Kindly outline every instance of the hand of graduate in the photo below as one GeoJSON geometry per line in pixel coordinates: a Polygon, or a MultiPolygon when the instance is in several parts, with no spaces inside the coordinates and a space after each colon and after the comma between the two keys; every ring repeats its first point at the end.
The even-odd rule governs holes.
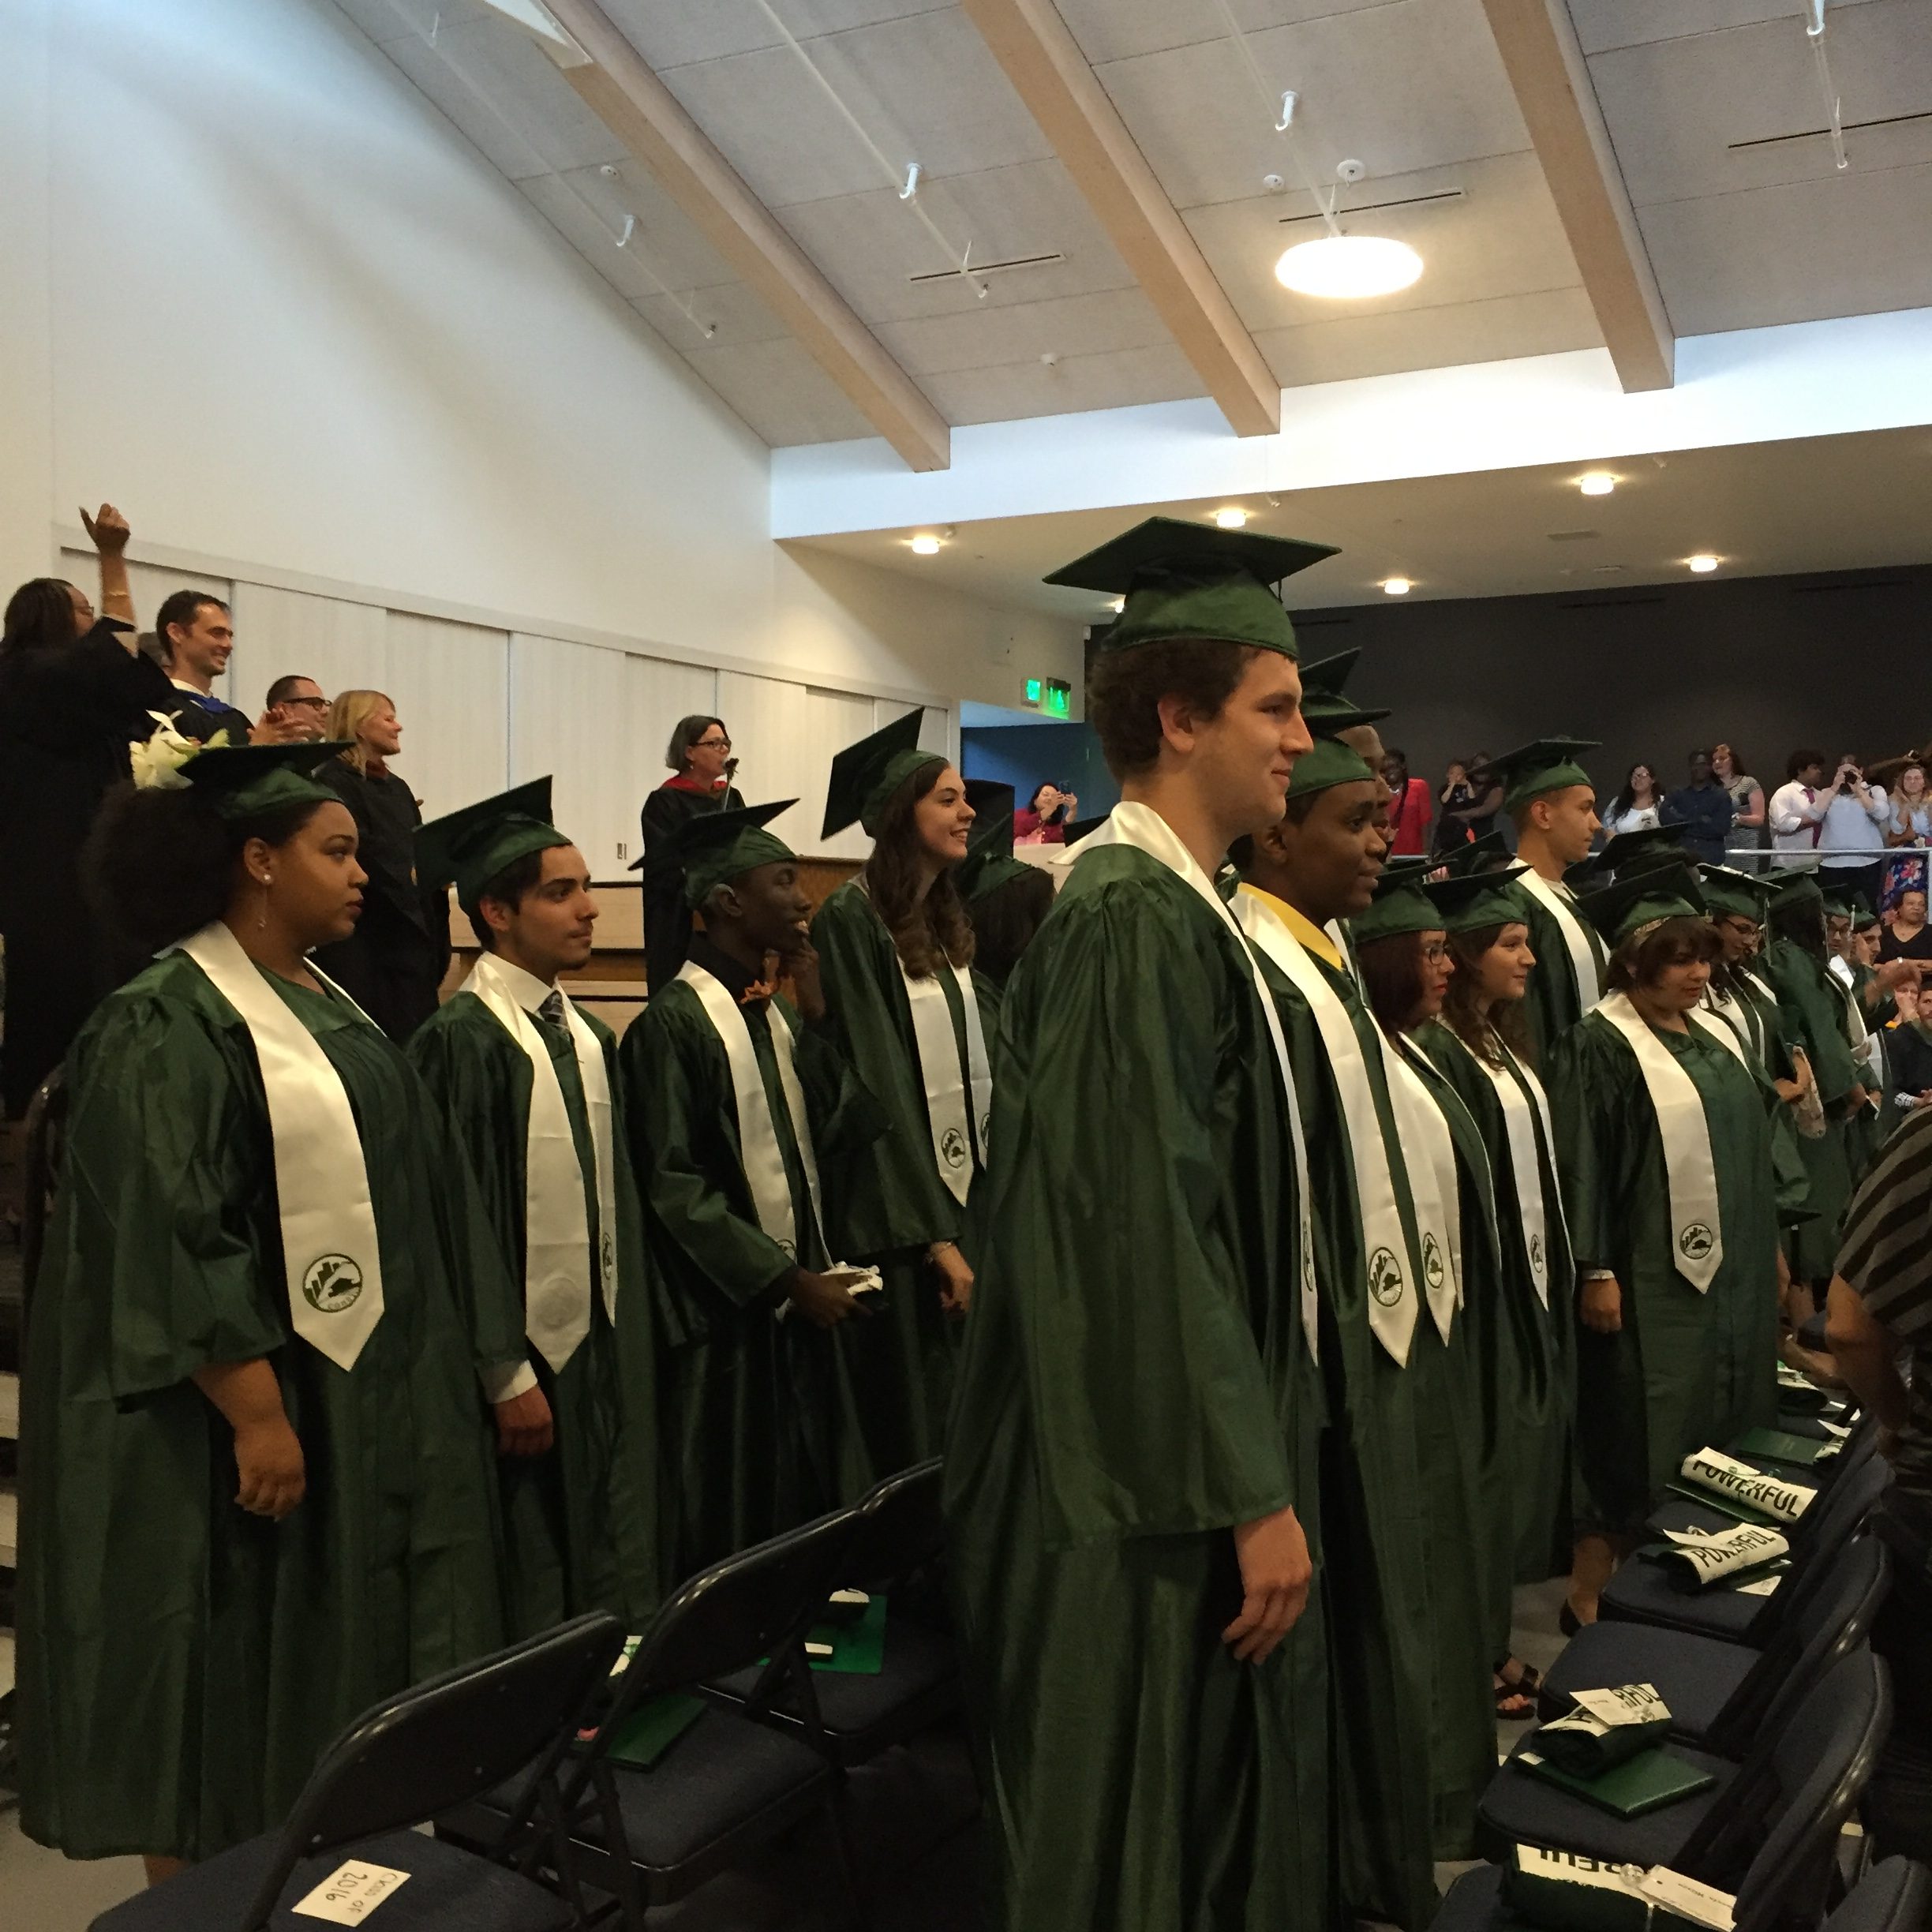
{"type": "Polygon", "coordinates": [[[788,1279],[785,1293],[792,1304],[804,1318],[819,1328],[830,1329],[859,1311],[859,1302],[842,1283],[822,1274],[801,1267],[794,1267],[788,1279]]]}
{"type": "Polygon", "coordinates": [[[974,1282],[974,1274],[956,1244],[949,1241],[932,1244],[928,1256],[941,1278],[941,1300],[942,1307],[949,1312],[965,1313],[969,1310],[974,1282]]]}
{"type": "Polygon", "coordinates": [[[527,1458],[543,1455],[551,1448],[554,1434],[552,1413],[541,1387],[534,1387],[523,1393],[494,1405],[500,1455],[527,1458]]]}
{"type": "Polygon", "coordinates": [[[305,1463],[300,1442],[283,1413],[243,1424],[235,1429],[234,1444],[239,1477],[236,1501],[243,1510],[279,1522],[301,1502],[305,1491],[305,1463]]]}
{"type": "Polygon", "coordinates": [[[826,1009],[821,979],[819,956],[806,932],[800,930],[792,947],[779,954],[780,970],[791,979],[799,1012],[804,1020],[814,1024],[823,1019],[826,1009]]]}
{"type": "Polygon", "coordinates": [[[1620,1332],[1622,1293],[1619,1282],[1612,1276],[1584,1281],[1580,1289],[1578,1309],[1580,1319],[1585,1326],[1601,1335],[1620,1332]]]}
{"type": "Polygon", "coordinates": [[[86,532],[98,552],[106,554],[118,554],[125,549],[131,537],[130,527],[123,515],[110,504],[103,503],[95,514],[91,517],[83,505],[79,512],[86,532]]]}
{"type": "Polygon", "coordinates": [[[1242,1579],[1243,1601],[1240,1615],[1222,1631],[1222,1641],[1232,1647],[1237,1661],[1260,1663],[1271,1655],[1301,1615],[1308,1602],[1313,1572],[1305,1535],[1292,1507],[1234,1527],[1233,1533],[1242,1579]]]}

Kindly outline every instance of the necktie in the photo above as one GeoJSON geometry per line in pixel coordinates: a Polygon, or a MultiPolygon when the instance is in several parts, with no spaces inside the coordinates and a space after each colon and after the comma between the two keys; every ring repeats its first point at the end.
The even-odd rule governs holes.
{"type": "MultiPolygon", "coordinates": [[[[1810,841],[1814,848],[1819,844],[1822,826],[1822,821],[1814,821],[1811,826],[1810,841]]],[[[1804,792],[1808,803],[1815,803],[1816,795],[1814,788],[1807,787],[1804,792]]]]}
{"type": "Polygon", "coordinates": [[[560,1030],[566,1026],[564,998],[560,990],[553,989],[543,1001],[537,1010],[538,1017],[560,1030]]]}

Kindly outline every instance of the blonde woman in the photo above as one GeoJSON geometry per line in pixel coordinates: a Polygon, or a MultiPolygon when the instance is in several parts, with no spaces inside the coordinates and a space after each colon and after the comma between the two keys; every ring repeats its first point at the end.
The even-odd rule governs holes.
{"type": "Polygon", "coordinates": [[[447,895],[423,891],[414,878],[414,842],[422,815],[410,787],[388,765],[399,754],[402,730],[390,698],[375,690],[349,690],[337,695],[331,708],[328,737],[351,747],[321,767],[316,776],[343,798],[357,822],[361,863],[369,875],[362,918],[350,938],[319,949],[316,961],[399,1044],[437,1008],[439,987],[451,958],[447,895]]]}

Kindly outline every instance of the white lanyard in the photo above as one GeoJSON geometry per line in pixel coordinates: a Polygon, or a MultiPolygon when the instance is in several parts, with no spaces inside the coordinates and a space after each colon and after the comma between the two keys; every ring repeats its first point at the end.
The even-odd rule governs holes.
{"type": "MultiPolygon", "coordinates": [[[[531,1064],[531,1090],[526,1133],[524,1282],[526,1336],[552,1369],[560,1373],[590,1331],[593,1282],[583,1174],[561,1083],[545,1038],[512,990],[512,983],[493,954],[484,952],[459,990],[477,998],[505,1030],[531,1064]]],[[[612,1102],[606,1064],[599,1039],[558,987],[582,1085],[590,1126],[600,1226],[595,1274],[608,1316],[614,1321],[617,1278],[615,1247],[616,1217],[612,1102]]]]}
{"type": "Polygon", "coordinates": [[[1107,822],[1091,837],[1104,843],[1129,844],[1166,866],[1200,896],[1235,938],[1246,961],[1276,1060],[1289,1131],[1296,1192],[1299,1311],[1311,1358],[1318,1357],[1319,1317],[1312,1233],[1312,1207],[1306,1148],[1294,1074],[1279,1014],[1251,945],[1237,917],[1215,890],[1213,884],[1164,819],[1147,806],[1126,800],[1115,807],[1107,822]]]}
{"type": "Polygon", "coordinates": [[[983,1164],[992,1100],[992,1076],[978,1001],[969,970],[946,962],[938,970],[950,973],[958,988],[964,1013],[967,1054],[963,1067],[945,990],[936,975],[915,978],[901,964],[936,1166],[942,1181],[960,1204],[965,1203],[975,1168],[983,1164]],[[972,1106],[968,1112],[968,1083],[972,1106]]]}
{"type": "Polygon", "coordinates": [[[795,1046],[790,1026],[766,1003],[760,1013],[740,1006],[719,979],[694,960],[686,960],[676,978],[690,987],[724,1047],[732,1080],[741,1163],[760,1229],[796,1262],[803,1241],[776,1123],[747,1026],[762,1019],[772,1044],[780,1086],[807,1181],[811,1213],[816,1222],[821,1216],[819,1175],[806,1103],[796,1067],[795,1046]]]}
{"type": "Polygon", "coordinates": [[[378,1236],[361,1140],[343,1080],[306,1026],[273,989],[225,924],[217,920],[179,945],[244,1022],[250,1034],[268,1105],[288,1300],[294,1331],[343,1370],[351,1369],[384,1311],[384,1299],[378,1236]]]}
{"type": "Polygon", "coordinates": [[[1602,987],[1597,952],[1578,913],[1573,897],[1530,868],[1518,874],[1515,882],[1540,904],[1555,922],[1568,955],[1574,975],[1581,1015],[1590,1013],[1601,998],[1602,987]]]}
{"type": "Polygon", "coordinates": [[[1443,1342],[1450,1340],[1455,1312],[1463,1305],[1463,1262],[1460,1237],[1460,1190],[1454,1139],[1436,1095],[1398,1046],[1383,1036],[1383,1055],[1421,1245],[1421,1275],[1430,1312],[1443,1342]]]}
{"type": "Polygon", "coordinates": [[[1240,923],[1252,943],[1278,966],[1308,1003],[1324,1046],[1338,1094],[1341,1125],[1349,1141],[1367,1266],[1368,1313],[1372,1331],[1396,1363],[1406,1367],[1420,1308],[1411,1285],[1407,1236],[1402,1219],[1391,1151],[1381,1130],[1365,1054],[1351,1016],[1305,950],[1272,909],[1253,892],[1244,888],[1235,895],[1240,923]]]}
{"type": "Polygon", "coordinates": [[[1659,1129],[1665,1162],[1675,1267],[1700,1294],[1707,1291],[1723,1260],[1719,1193],[1708,1119],[1696,1084],[1623,992],[1611,994],[1597,1008],[1597,1015],[1618,1032],[1630,1046],[1644,1080],[1659,1129]]]}

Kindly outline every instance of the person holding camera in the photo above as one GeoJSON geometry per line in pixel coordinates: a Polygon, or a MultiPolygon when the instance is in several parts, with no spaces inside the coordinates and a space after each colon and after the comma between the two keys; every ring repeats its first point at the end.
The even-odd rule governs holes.
{"type": "Polygon", "coordinates": [[[1891,812],[1890,803],[1882,788],[1868,784],[1860,765],[1848,752],[1840,758],[1830,784],[1819,795],[1817,803],[1823,807],[1817,845],[1828,886],[1840,893],[1856,892],[1874,906],[1879,899],[1891,812]]]}
{"type": "Polygon", "coordinates": [[[1018,844],[1065,844],[1067,826],[1075,820],[1078,810],[1077,796],[1046,781],[1037,787],[1028,806],[1013,812],[1014,843],[1018,844]]]}

